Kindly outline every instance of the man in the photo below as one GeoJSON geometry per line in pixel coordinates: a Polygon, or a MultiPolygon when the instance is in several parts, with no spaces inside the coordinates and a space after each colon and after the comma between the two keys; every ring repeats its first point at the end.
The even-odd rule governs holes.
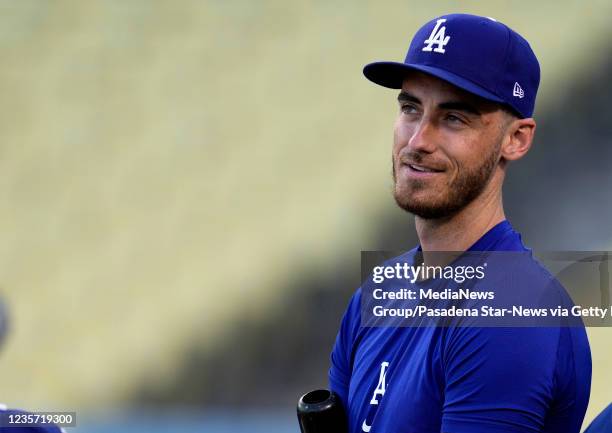
{"type": "MultiPolygon", "coordinates": [[[[414,36],[404,63],[378,62],[367,65],[363,72],[369,80],[386,87],[399,89],[399,112],[394,128],[393,163],[394,197],[399,206],[414,215],[420,245],[409,253],[439,251],[528,251],[503,214],[502,186],[509,163],[523,157],[531,146],[537,124],[532,117],[539,80],[539,64],[527,41],[503,24],[489,18],[463,14],[441,16],[425,24],[414,36]]],[[[347,413],[350,433],[472,433],[579,432],[588,402],[591,376],[591,356],[584,327],[497,328],[493,327],[362,327],[362,288],[353,297],[344,316],[331,357],[330,388],[339,395],[347,413]]],[[[550,276],[531,259],[525,270],[537,287],[550,280],[550,276]]]]}

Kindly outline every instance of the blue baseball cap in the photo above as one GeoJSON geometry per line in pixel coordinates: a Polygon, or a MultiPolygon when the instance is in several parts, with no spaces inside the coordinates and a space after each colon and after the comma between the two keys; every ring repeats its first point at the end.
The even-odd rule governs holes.
{"type": "Polygon", "coordinates": [[[481,97],[507,106],[523,118],[532,117],[540,78],[539,62],[529,44],[524,38],[507,26],[491,18],[467,14],[449,14],[431,20],[418,30],[412,40],[405,59],[403,63],[385,61],[370,63],[364,67],[363,73],[370,81],[388,88],[400,89],[407,72],[413,70],[424,72],[448,82],[466,91],[481,97]]]}

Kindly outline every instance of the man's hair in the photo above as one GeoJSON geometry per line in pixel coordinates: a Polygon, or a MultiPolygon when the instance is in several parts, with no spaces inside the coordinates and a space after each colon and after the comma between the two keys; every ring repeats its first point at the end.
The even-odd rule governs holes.
{"type": "Polygon", "coordinates": [[[523,117],[517,111],[511,107],[505,104],[500,104],[501,109],[509,116],[514,120],[519,119],[523,117]]]}

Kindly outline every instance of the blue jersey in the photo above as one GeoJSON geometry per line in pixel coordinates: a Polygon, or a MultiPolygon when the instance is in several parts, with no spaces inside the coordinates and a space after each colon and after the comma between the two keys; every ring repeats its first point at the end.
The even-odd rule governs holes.
{"type": "MultiPolygon", "coordinates": [[[[330,388],[339,395],[348,415],[350,433],[526,433],[530,432],[563,433],[579,433],[588,402],[591,377],[591,355],[584,327],[365,327],[361,326],[361,288],[352,298],[346,311],[332,353],[329,374],[330,388]]],[[[470,251],[526,251],[519,234],[515,232],[507,221],[503,221],[488,232],[471,247],[470,251]]]]}

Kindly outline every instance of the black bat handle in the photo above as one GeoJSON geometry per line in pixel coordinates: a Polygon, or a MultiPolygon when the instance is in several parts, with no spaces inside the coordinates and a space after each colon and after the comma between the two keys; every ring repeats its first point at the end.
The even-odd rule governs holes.
{"type": "Polygon", "coordinates": [[[302,433],[348,433],[348,425],[346,415],[339,397],[336,393],[328,390],[314,390],[304,395],[299,399],[297,407],[297,414],[300,427],[302,433]]]}

